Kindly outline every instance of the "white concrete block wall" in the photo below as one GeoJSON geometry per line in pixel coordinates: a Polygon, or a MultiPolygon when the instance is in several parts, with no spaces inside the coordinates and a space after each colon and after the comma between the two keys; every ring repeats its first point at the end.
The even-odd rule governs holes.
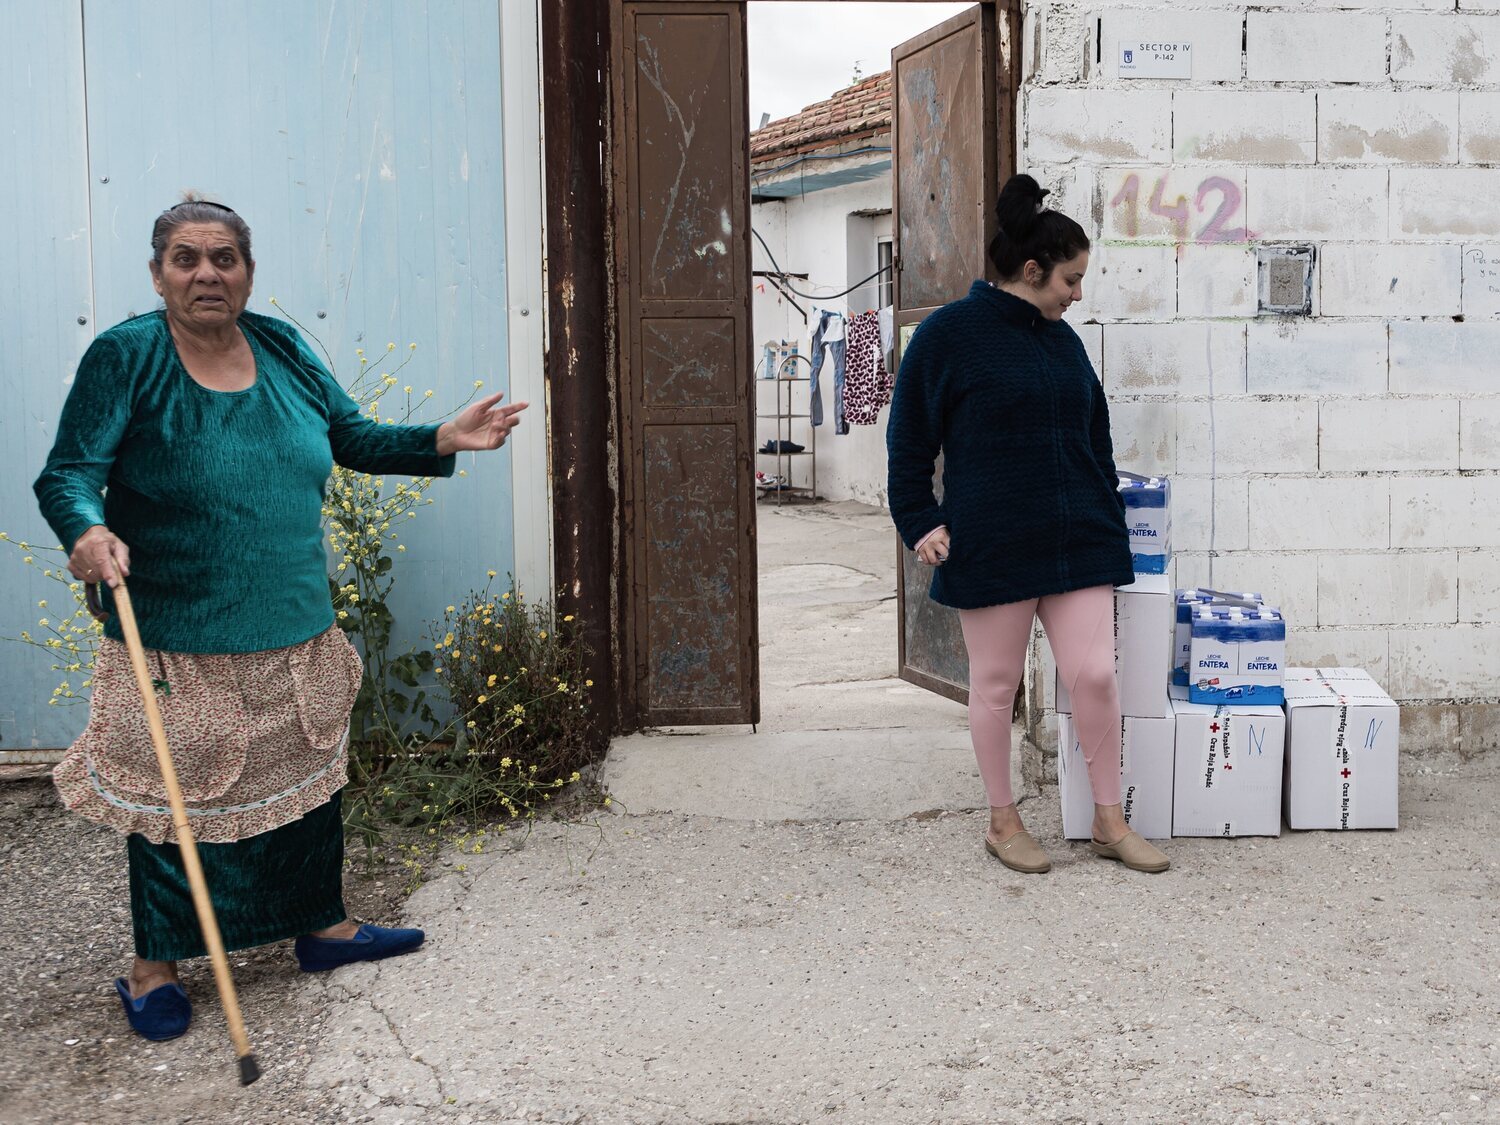
{"type": "Polygon", "coordinates": [[[1389,334],[1386,322],[1371,320],[1333,320],[1268,317],[1249,321],[1247,328],[1246,390],[1252,394],[1366,395],[1385,393],[1389,384],[1389,334]]]}
{"type": "Polygon", "coordinates": [[[1433,14],[1395,13],[1390,18],[1390,77],[1399,83],[1469,87],[1500,82],[1500,16],[1451,13],[1433,14]]]}
{"type": "Polygon", "coordinates": [[[1317,468],[1330,472],[1384,472],[1404,470],[1452,471],[1459,467],[1459,401],[1406,398],[1358,399],[1327,399],[1319,404],[1317,468]]]}
{"type": "Polygon", "coordinates": [[[1453,551],[1384,552],[1369,554],[1324,553],[1317,558],[1317,620],[1319,625],[1344,626],[1415,624],[1446,625],[1458,620],[1458,554],[1453,551]]]}
{"type": "Polygon", "coordinates": [[[1247,16],[1245,77],[1252,81],[1340,82],[1357,83],[1385,81],[1387,71],[1387,21],[1384,15],[1337,12],[1307,13],[1276,11],[1250,11],[1247,16]]]}
{"type": "Polygon", "coordinates": [[[1461,400],[1459,404],[1460,429],[1459,468],[1466,470],[1500,469],[1500,398],[1473,398],[1461,400]]]}
{"type": "Polygon", "coordinates": [[[1477,320],[1473,321],[1392,319],[1390,323],[1390,390],[1397,393],[1447,393],[1485,395],[1500,394],[1500,320],[1477,320]]]}
{"type": "Polygon", "coordinates": [[[1035,88],[1027,97],[1027,115],[1034,126],[1027,142],[1028,159],[1066,161],[1092,157],[1104,162],[1128,161],[1164,162],[1169,159],[1171,144],[1171,93],[1165,90],[1105,91],[1051,87],[1035,88]]]}
{"type": "Polygon", "coordinates": [[[1500,555],[1486,551],[1462,551],[1457,553],[1458,588],[1457,593],[1457,617],[1459,622],[1481,624],[1500,624],[1500,555]]]}
{"type": "Polygon", "coordinates": [[[1248,91],[1232,86],[1205,90],[1180,91],[1174,94],[1174,152],[1177,163],[1232,160],[1290,164],[1311,163],[1316,160],[1319,139],[1318,94],[1309,90],[1262,90],[1248,91]]]}
{"type": "Polygon", "coordinates": [[[1309,166],[1286,167],[1253,165],[1248,168],[1246,213],[1249,228],[1262,241],[1359,240],[1383,236],[1388,224],[1390,175],[1386,168],[1309,166]]]}
{"type": "Polygon", "coordinates": [[[1455,90],[1393,90],[1358,87],[1319,91],[1317,98],[1317,152],[1322,162],[1454,164],[1458,159],[1460,93],[1455,90]]]}
{"type": "Polygon", "coordinates": [[[1254,249],[1246,244],[1197,246],[1193,253],[1183,255],[1178,262],[1178,315],[1184,317],[1222,317],[1245,318],[1255,316],[1258,302],[1258,267],[1254,249]]]}
{"type": "Polygon", "coordinates": [[[1389,229],[1392,238],[1441,241],[1493,239],[1500,226],[1500,168],[1478,167],[1448,168],[1403,168],[1392,168],[1390,175],[1389,229]]]}
{"type": "MultiPolygon", "coordinates": [[[[1293,663],[1364,665],[1400,699],[1433,709],[1500,700],[1500,403],[1500,0],[1283,0],[1263,6],[1208,0],[1185,6],[1160,0],[1046,0],[1023,97],[1020,157],[1096,241],[1084,302],[1069,315],[1086,335],[1110,397],[1117,461],[1125,468],[1174,474],[1174,581],[1261,589],[1289,612],[1293,663]],[[1309,316],[1258,314],[1257,245],[1310,244],[1316,257],[1309,316]],[[1193,40],[1195,68],[1189,81],[1119,79],[1114,59],[1120,39],[1159,36],[1193,40]]],[[[1497,708],[1485,706],[1447,724],[1481,747],[1497,743],[1497,708]]]]}
{"type": "Polygon", "coordinates": [[[1466,164],[1489,164],[1500,163],[1500,93],[1468,90],[1459,91],[1459,159],[1466,164]]]}
{"type": "Polygon", "coordinates": [[[1462,246],[1452,243],[1440,244],[1329,243],[1323,250],[1320,274],[1320,314],[1325,317],[1362,317],[1366,316],[1419,317],[1452,316],[1462,313],[1462,246]]]}

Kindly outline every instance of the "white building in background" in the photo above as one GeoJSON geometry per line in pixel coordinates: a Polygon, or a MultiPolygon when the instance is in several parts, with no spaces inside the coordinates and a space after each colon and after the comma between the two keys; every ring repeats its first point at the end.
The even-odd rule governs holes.
{"type": "MultiPolygon", "coordinates": [[[[890,272],[836,297],[892,262],[891,122],[890,74],[886,71],[838,92],[831,98],[757,130],[751,137],[753,256],[756,271],[752,318],[757,363],[767,341],[793,341],[806,356],[821,308],[851,315],[891,305],[890,272]]],[[[876,425],[851,426],[848,434],[837,435],[833,417],[834,389],[832,356],[825,353],[819,388],[825,416],[815,441],[817,494],[827,500],[854,500],[884,506],[886,498],[885,425],[889,410],[882,411],[876,425]]],[[[775,383],[757,379],[758,448],[777,436],[775,383]]],[[[791,421],[791,441],[812,448],[806,418],[791,421]]],[[[792,484],[808,484],[812,465],[800,458],[790,468],[792,484]]],[[[791,391],[794,413],[807,414],[807,385],[798,384],[791,391]]],[[[775,469],[775,458],[761,456],[757,466],[768,473],[775,469]]],[[[796,364],[799,375],[807,375],[808,364],[796,364]]]]}
{"type": "MultiPolygon", "coordinates": [[[[1192,5],[1053,0],[1026,3],[1017,164],[1056,192],[1050,202],[1080,220],[1096,245],[1083,303],[1069,315],[1109,393],[1116,458],[1121,468],[1173,477],[1175,584],[1264,590],[1288,612],[1292,664],[1363,666],[1403,702],[1403,741],[1474,754],[1500,745],[1500,375],[1500,15],[1493,0],[1417,3],[1389,0],[1259,7],[1219,0],[1192,5]],[[1310,263],[1303,310],[1287,315],[1263,307],[1260,260],[1291,248],[1310,263]],[[1121,67],[1132,42],[1190,41],[1192,60],[1177,77],[1127,77],[1121,67]]],[[[752,135],[754,225],[804,292],[836,292],[871,272],[891,221],[888,104],[858,106],[859,85],[752,135]]],[[[819,493],[884,503],[883,424],[842,437],[819,432],[819,493]]],[[[756,278],[754,338],[808,339],[801,317],[765,278],[756,278]]],[[[1039,662],[1029,682],[1038,714],[1051,703],[1051,671],[1039,662]]],[[[874,292],[847,297],[854,307],[874,307],[874,292]]],[[[759,243],[754,268],[771,268],[759,243]]]]}

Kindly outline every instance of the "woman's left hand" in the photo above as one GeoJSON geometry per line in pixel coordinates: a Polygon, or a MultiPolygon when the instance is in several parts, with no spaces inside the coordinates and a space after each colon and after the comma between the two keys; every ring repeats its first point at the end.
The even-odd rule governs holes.
{"type": "Polygon", "coordinates": [[[452,420],[442,424],[437,432],[436,445],[438,454],[444,456],[462,451],[494,450],[502,446],[511,432],[520,423],[519,414],[530,404],[522,402],[500,407],[503,394],[497,393],[475,402],[452,420]]]}

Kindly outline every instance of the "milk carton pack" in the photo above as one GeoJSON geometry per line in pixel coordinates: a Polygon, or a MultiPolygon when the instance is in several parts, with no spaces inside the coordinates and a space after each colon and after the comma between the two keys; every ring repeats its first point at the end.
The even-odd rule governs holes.
{"type": "Polygon", "coordinates": [[[1233,837],[1251,835],[1275,836],[1280,834],[1286,716],[1280,707],[1196,704],[1180,698],[1180,688],[1172,700],[1176,725],[1173,797],[1173,835],[1233,837]]]}
{"type": "Polygon", "coordinates": [[[1188,687],[1188,668],[1190,657],[1192,616],[1196,608],[1206,605],[1240,605],[1248,608],[1261,606],[1264,600],[1261,594],[1249,592],[1225,592],[1204,588],[1176,589],[1175,618],[1171,683],[1173,687],[1188,687]]]}
{"type": "Polygon", "coordinates": [[[1129,534],[1134,569],[1137,574],[1165,574],[1171,553],[1170,544],[1171,523],[1170,502],[1170,481],[1163,477],[1148,477],[1117,470],[1118,488],[1124,502],[1127,530],[1129,534]]]}
{"type": "MultiPolygon", "coordinates": [[[[1128,718],[1122,719],[1120,765],[1122,811],[1128,825],[1147,839],[1168,839],[1172,830],[1172,792],[1174,768],[1175,722],[1170,715],[1165,718],[1128,718]]],[[[1071,715],[1059,714],[1058,781],[1065,839],[1090,839],[1095,805],[1090,781],[1071,715]]]]}
{"type": "Polygon", "coordinates": [[[1398,827],[1399,706],[1361,669],[1296,669],[1286,671],[1287,744],[1283,803],[1288,826],[1294,829],[1393,829],[1398,827]]]}
{"type": "Polygon", "coordinates": [[[1189,666],[1189,701],[1202,704],[1224,703],[1280,706],[1284,699],[1283,684],[1286,644],[1286,624],[1279,610],[1267,607],[1211,606],[1199,606],[1192,615],[1189,666]]]}
{"type": "MultiPolygon", "coordinates": [[[[1167,718],[1171,713],[1167,693],[1171,654],[1173,601],[1171,586],[1166,575],[1139,575],[1133,583],[1115,589],[1115,638],[1116,672],[1122,715],[1140,718],[1167,718]]],[[[1069,693],[1059,673],[1055,682],[1056,710],[1060,713],[1072,713],[1073,707],[1069,693]]]]}

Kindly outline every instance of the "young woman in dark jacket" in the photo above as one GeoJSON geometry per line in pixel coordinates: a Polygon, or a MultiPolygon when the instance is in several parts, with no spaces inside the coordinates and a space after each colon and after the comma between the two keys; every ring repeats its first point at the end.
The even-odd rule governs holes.
{"type": "Polygon", "coordinates": [[[1050,870],[1050,860],[1021,824],[1010,787],[1011,715],[1034,618],[1040,619],[1074,704],[1074,721],[1095,799],[1092,850],[1138,870],[1157,872],[1169,867],[1167,856],[1127,827],[1120,806],[1120,707],[1114,669],[1113,586],[1133,582],[1133,566],[1113,460],[1106,397],[1078,336],[1061,317],[1081,296],[1091,243],[1077,222],[1042,205],[1046,193],[1031,176],[1014,176],[998,200],[999,231],[989,249],[1001,283],[975,281],[968,295],[928,315],[901,356],[888,432],[889,502],[894,521],[905,543],[933,570],[932,599],[958,610],[970,663],[970,731],[992,811],[985,847],[1008,867],[1031,874],[1050,870]],[[933,494],[934,465],[943,455],[943,500],[933,494]]]}

